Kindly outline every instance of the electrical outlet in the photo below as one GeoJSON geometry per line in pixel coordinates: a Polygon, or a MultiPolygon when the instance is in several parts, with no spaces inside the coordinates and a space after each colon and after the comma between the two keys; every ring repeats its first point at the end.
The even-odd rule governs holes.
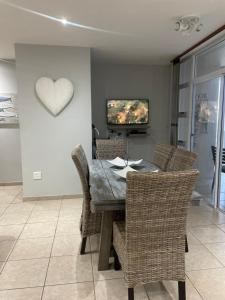
{"type": "Polygon", "coordinates": [[[41,180],[42,178],[42,172],[40,171],[36,171],[34,172],[33,173],[33,180],[41,180]]]}

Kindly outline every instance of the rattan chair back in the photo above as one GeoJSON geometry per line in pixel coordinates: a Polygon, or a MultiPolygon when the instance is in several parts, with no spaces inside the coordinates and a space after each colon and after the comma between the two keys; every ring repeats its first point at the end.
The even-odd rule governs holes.
{"type": "Polygon", "coordinates": [[[195,162],[197,158],[197,154],[184,149],[178,148],[176,148],[168,164],[167,171],[180,171],[192,169],[195,162]]]}
{"type": "Polygon", "coordinates": [[[96,155],[97,159],[104,160],[109,159],[113,159],[117,157],[125,158],[127,153],[127,143],[125,139],[120,138],[118,139],[97,139],[96,142],[96,155]]]}
{"type": "Polygon", "coordinates": [[[127,259],[123,263],[123,268],[125,272],[125,276],[129,287],[133,287],[139,283],[148,283],[153,281],[172,280],[176,280],[181,281],[185,280],[185,243],[186,225],[187,209],[189,205],[193,189],[198,174],[198,170],[191,170],[180,172],[162,172],[157,174],[137,172],[129,172],[127,176],[126,220],[125,241],[125,251],[127,259]]]}
{"type": "Polygon", "coordinates": [[[82,187],[83,195],[83,202],[81,220],[81,233],[83,237],[86,237],[96,233],[100,233],[101,219],[101,214],[99,213],[97,214],[91,213],[90,206],[90,199],[91,201],[89,182],[89,171],[88,162],[84,151],[82,146],[78,144],[72,152],[72,158],[75,165],[77,169],[80,179],[82,187]]]}
{"type": "Polygon", "coordinates": [[[159,167],[162,171],[166,171],[168,164],[172,156],[173,152],[175,149],[175,147],[171,145],[163,144],[157,144],[154,151],[153,164],[154,164],[159,167]]]}
{"type": "Polygon", "coordinates": [[[81,145],[77,145],[73,151],[72,152],[72,158],[75,165],[79,174],[79,175],[81,182],[83,193],[85,197],[86,198],[90,200],[89,185],[89,169],[87,159],[83,148],[81,145]]]}

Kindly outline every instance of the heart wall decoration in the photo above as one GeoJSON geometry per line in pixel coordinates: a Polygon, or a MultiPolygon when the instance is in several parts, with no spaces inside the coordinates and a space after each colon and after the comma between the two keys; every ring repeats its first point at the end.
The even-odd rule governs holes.
{"type": "Polygon", "coordinates": [[[60,78],[55,81],[50,78],[46,77],[42,77],[37,80],[35,88],[36,88],[36,92],[38,97],[45,107],[55,116],[59,115],[69,103],[72,99],[74,93],[74,89],[73,85],[71,81],[65,78],[60,78]]]}

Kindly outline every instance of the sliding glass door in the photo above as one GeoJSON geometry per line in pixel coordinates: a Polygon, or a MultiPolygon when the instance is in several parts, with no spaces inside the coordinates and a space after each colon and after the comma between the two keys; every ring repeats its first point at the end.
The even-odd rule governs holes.
{"type": "MultiPolygon", "coordinates": [[[[220,136],[221,128],[222,113],[223,97],[223,83],[224,81],[222,76],[196,83],[194,87],[192,128],[191,141],[191,147],[194,152],[198,153],[198,158],[196,163],[196,167],[200,172],[196,190],[206,198],[211,205],[216,206],[217,202],[217,197],[220,179],[220,170],[220,155],[219,157],[221,142],[221,134],[220,136]]],[[[225,196],[225,184],[223,187],[225,196]]]]}
{"type": "MultiPolygon", "coordinates": [[[[222,114],[222,123],[221,127],[220,146],[220,154],[219,159],[218,174],[218,208],[223,211],[225,211],[225,100],[223,101],[222,114]]],[[[223,97],[224,99],[225,92],[224,90],[223,93],[223,97]]]]}

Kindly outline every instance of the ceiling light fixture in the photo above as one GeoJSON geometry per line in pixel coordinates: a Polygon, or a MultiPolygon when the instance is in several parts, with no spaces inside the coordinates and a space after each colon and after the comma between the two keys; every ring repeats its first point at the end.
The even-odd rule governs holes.
{"type": "Polygon", "coordinates": [[[100,28],[89,26],[74,22],[70,21],[68,21],[65,19],[56,18],[56,17],[42,13],[38,11],[35,11],[30,9],[10,2],[11,1],[4,0],[0,0],[0,4],[7,5],[7,6],[24,12],[38,16],[44,18],[48,19],[52,21],[58,22],[62,24],[86,30],[94,31],[104,33],[117,35],[124,36],[129,36],[129,34],[107,30],[100,28]]]}
{"type": "Polygon", "coordinates": [[[185,16],[177,18],[175,24],[175,31],[181,32],[184,35],[190,35],[193,31],[200,32],[204,24],[200,23],[200,18],[197,16],[192,15],[190,16],[185,16]]]}
{"type": "Polygon", "coordinates": [[[68,23],[68,22],[64,17],[62,20],[61,18],[61,22],[63,25],[67,25],[68,23]]]}

